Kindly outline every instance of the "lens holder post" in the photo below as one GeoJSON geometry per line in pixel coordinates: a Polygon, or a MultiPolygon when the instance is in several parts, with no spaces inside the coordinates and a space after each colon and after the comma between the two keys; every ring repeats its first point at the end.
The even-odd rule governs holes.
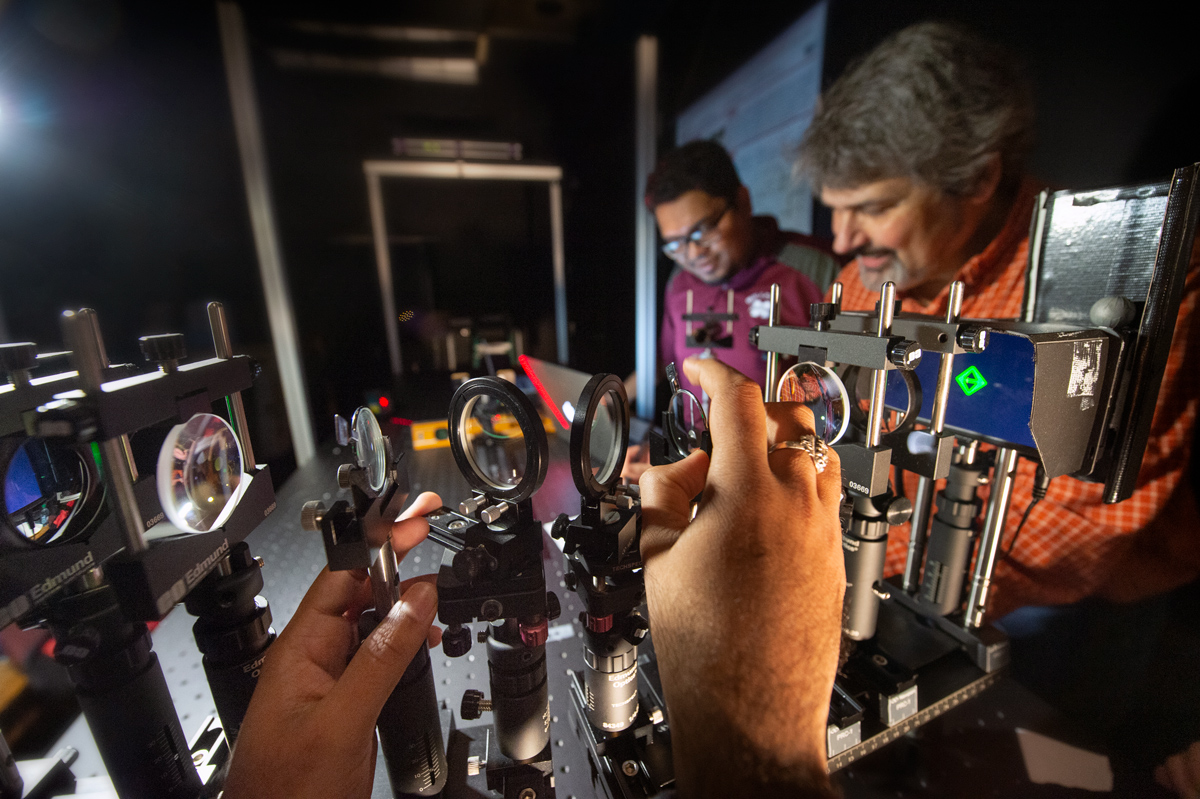
{"type": "Polygon", "coordinates": [[[439,620],[448,626],[443,636],[443,651],[451,658],[466,655],[472,645],[471,622],[489,622],[479,639],[487,648],[491,700],[474,690],[465,694],[460,708],[463,720],[473,720],[490,710],[497,753],[489,745],[485,764],[487,785],[509,799],[525,797],[553,798],[554,790],[546,652],[549,624],[561,614],[558,597],[546,588],[542,524],[535,518],[531,499],[544,480],[548,465],[548,446],[541,419],[531,402],[510,383],[499,378],[481,377],[464,382],[452,397],[448,421],[452,455],[473,493],[456,508],[444,507],[429,513],[430,539],[446,547],[438,573],[439,620]]]}
{"type": "MultiPolygon", "coordinates": [[[[375,606],[363,612],[358,621],[360,639],[370,635],[400,598],[398,566],[390,541],[391,529],[410,493],[410,482],[403,452],[397,454],[369,409],[362,407],[355,412],[352,423],[337,415],[335,423],[339,444],[353,447],[355,462],[340,465],[337,474],[338,487],[350,491],[350,500],[339,500],[327,509],[321,501],[306,502],[301,511],[301,527],[307,532],[321,532],[329,568],[333,571],[368,569],[375,606]]],[[[422,645],[385,703],[376,722],[379,744],[395,797],[439,796],[447,780],[446,745],[428,646],[422,645]]]]}

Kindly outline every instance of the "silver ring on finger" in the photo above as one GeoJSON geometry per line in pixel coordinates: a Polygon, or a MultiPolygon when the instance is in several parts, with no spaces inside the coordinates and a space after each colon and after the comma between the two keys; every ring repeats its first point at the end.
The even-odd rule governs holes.
{"type": "Polygon", "coordinates": [[[797,440],[792,440],[777,442],[769,448],[768,455],[780,449],[796,449],[807,453],[810,457],[818,474],[823,473],[828,463],[828,447],[824,441],[813,434],[808,434],[797,440]]]}

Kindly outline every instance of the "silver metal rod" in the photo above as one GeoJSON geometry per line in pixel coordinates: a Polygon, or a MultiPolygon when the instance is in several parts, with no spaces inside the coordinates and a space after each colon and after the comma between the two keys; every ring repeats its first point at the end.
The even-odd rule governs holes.
{"type": "Polygon", "coordinates": [[[267,309],[267,314],[284,396],[287,416],[294,452],[298,465],[303,466],[315,457],[316,451],[299,350],[299,340],[285,270],[268,177],[268,166],[252,73],[252,65],[242,12],[237,3],[223,0],[217,3],[218,23],[247,200],[267,309]]]}
{"type": "MultiPolygon", "coordinates": [[[[953,375],[953,369],[954,357],[953,353],[943,353],[940,358],[939,372],[934,396],[930,427],[932,432],[940,435],[944,428],[945,416],[950,386],[953,375]]],[[[957,322],[961,314],[964,285],[961,281],[956,281],[951,284],[946,319],[949,324],[957,322]]]]}
{"type": "MultiPolygon", "coordinates": [[[[145,529],[134,491],[131,475],[131,461],[119,437],[100,442],[101,470],[113,508],[120,522],[127,549],[132,553],[144,551],[147,547],[144,535],[145,529]]],[[[77,312],[65,312],[62,318],[64,339],[72,352],[72,362],[79,374],[81,387],[87,395],[97,395],[102,389],[105,360],[103,341],[100,337],[96,311],[84,309],[77,312]]]]}
{"type": "MultiPolygon", "coordinates": [[[[108,368],[110,364],[99,325],[98,315],[93,309],[83,309],[80,313],[90,330],[88,337],[95,343],[98,360],[100,367],[100,382],[103,383],[104,370],[108,368]]],[[[120,435],[117,440],[120,447],[122,460],[126,463],[131,482],[136,482],[139,476],[128,435],[120,435]]],[[[94,390],[99,390],[99,382],[94,390]]]]}
{"type": "Polygon", "coordinates": [[[656,386],[658,377],[657,256],[654,219],[644,205],[642,193],[656,160],[658,59],[658,39],[653,36],[641,36],[635,45],[635,85],[636,101],[635,124],[635,184],[634,209],[636,230],[635,263],[635,364],[637,375],[636,397],[637,415],[645,420],[654,418],[656,386]]]}
{"type": "MultiPolygon", "coordinates": [[[[248,472],[254,472],[256,462],[248,430],[248,425],[241,393],[235,392],[226,397],[232,423],[242,449],[244,461],[243,468],[248,472]]],[[[223,359],[229,359],[233,357],[232,347],[223,305],[218,302],[210,302],[207,308],[214,345],[216,357],[223,359]]]]}
{"type": "Polygon", "coordinates": [[[841,307],[842,296],[843,290],[843,286],[841,282],[834,282],[831,287],[830,299],[833,305],[837,306],[837,309],[840,313],[841,307]]]}
{"type": "Polygon", "coordinates": [[[389,541],[385,541],[379,549],[378,555],[370,568],[370,575],[377,616],[380,622],[399,599],[398,593],[399,584],[396,559],[389,541]]]}
{"type": "Polygon", "coordinates": [[[1001,448],[996,451],[995,464],[988,507],[983,526],[964,618],[964,627],[976,628],[982,625],[991,578],[993,573],[1012,493],[1018,458],[1017,450],[1001,448]]]}
{"type": "MultiPolygon", "coordinates": [[[[774,396],[775,386],[778,379],[779,353],[773,351],[768,353],[766,369],[766,378],[764,388],[764,402],[771,402],[774,396]]],[[[776,283],[771,285],[770,294],[770,302],[768,326],[773,327],[779,325],[780,286],[776,283]]]]}
{"type": "Polygon", "coordinates": [[[569,362],[569,329],[567,311],[567,298],[565,272],[565,262],[562,193],[560,180],[553,180],[549,185],[552,249],[552,256],[555,308],[557,351],[558,362],[564,366],[569,362]]]}
{"type": "MultiPolygon", "coordinates": [[[[872,371],[871,388],[871,395],[865,445],[870,449],[880,445],[882,423],[885,407],[887,375],[886,368],[872,371]]],[[[895,291],[895,283],[888,281],[881,287],[878,332],[879,337],[890,336],[894,313],[895,291]]]]}
{"type": "Polygon", "coordinates": [[[903,575],[903,590],[914,594],[920,585],[922,564],[932,510],[936,481],[929,477],[920,476],[913,501],[913,509],[905,568],[903,575]]]}

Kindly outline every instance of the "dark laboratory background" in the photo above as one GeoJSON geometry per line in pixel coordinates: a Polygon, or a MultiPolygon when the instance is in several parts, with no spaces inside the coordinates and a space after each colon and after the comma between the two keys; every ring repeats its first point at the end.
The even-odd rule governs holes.
{"type": "MultiPolygon", "coordinates": [[[[403,330],[407,388],[391,386],[362,161],[392,157],[395,137],[504,141],[520,144],[524,160],[562,165],[571,367],[628,374],[634,363],[634,45],[642,33],[659,36],[658,134],[660,150],[673,144],[675,117],[798,18],[810,4],[721,0],[439,0],[343,3],[258,1],[243,3],[285,267],[299,329],[305,378],[318,440],[330,437],[332,413],[353,410],[367,392],[396,390],[413,403],[438,364],[430,344],[461,322],[501,314],[499,324],[522,330],[528,353],[555,358],[548,200],[542,184],[385,181],[390,242],[400,309],[418,312],[403,330]],[[477,85],[430,83],[320,67],[320,57],[365,62],[399,55],[478,56],[476,41],[398,42],[341,33],[337,26],[422,26],[488,35],[477,85]]],[[[252,237],[213,3],[128,0],[0,0],[0,339],[37,341],[45,351],[61,343],[57,317],[64,308],[98,308],[112,361],[138,361],[137,336],[183,331],[194,357],[211,352],[203,304],[217,298],[228,305],[235,349],[253,355],[265,368],[249,402],[258,453],[280,482],[294,466],[252,237]]],[[[1078,188],[1160,178],[1191,157],[1182,119],[1192,116],[1199,67],[1185,45],[1186,4],[1144,3],[1115,14],[1088,3],[831,0],[822,80],[827,84],[854,57],[908,22],[932,18],[962,20],[1025,57],[1037,87],[1039,123],[1034,173],[1050,185],[1078,188]]],[[[828,235],[828,218],[817,208],[813,232],[828,235]]]]}

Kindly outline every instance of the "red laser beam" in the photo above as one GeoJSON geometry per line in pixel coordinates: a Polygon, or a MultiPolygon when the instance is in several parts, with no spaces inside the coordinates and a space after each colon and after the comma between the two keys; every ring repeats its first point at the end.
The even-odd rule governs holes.
{"type": "Polygon", "coordinates": [[[523,368],[540,396],[564,429],[569,429],[570,426],[562,413],[551,398],[548,392],[537,375],[528,356],[521,354],[518,359],[520,364],[523,368]]]}

